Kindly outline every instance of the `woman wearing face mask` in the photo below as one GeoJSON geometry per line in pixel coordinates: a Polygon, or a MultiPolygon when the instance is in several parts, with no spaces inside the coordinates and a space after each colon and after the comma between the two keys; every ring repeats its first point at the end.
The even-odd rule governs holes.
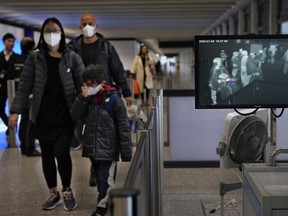
{"type": "Polygon", "coordinates": [[[81,91],[82,82],[81,73],[85,69],[80,56],[67,48],[65,41],[65,35],[61,24],[57,18],[49,18],[44,21],[41,29],[41,33],[37,48],[38,51],[30,55],[26,61],[21,76],[19,85],[10,112],[9,125],[12,129],[17,124],[18,116],[23,109],[30,93],[32,92],[33,97],[30,109],[30,117],[34,127],[33,129],[35,138],[39,140],[42,154],[42,166],[46,182],[49,189],[50,195],[48,199],[42,206],[42,210],[49,210],[53,209],[62,202],[57,186],[57,167],[62,182],[62,195],[65,210],[72,210],[77,207],[77,203],[74,197],[70,186],[72,173],[72,161],[70,155],[70,145],[74,127],[71,115],[69,111],[76,97],[76,94],[81,91]],[[57,166],[56,165],[55,157],[57,161],[57,166]]]}

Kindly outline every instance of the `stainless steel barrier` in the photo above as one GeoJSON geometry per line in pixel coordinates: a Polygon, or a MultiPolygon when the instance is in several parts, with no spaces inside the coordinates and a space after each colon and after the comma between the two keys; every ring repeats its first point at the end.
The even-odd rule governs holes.
{"type": "MultiPolygon", "coordinates": [[[[139,139],[137,142],[137,148],[130,166],[123,188],[111,190],[110,195],[110,207],[109,211],[113,216],[113,211],[115,212],[116,205],[122,212],[133,212],[132,216],[162,216],[163,214],[162,200],[163,190],[163,156],[162,158],[164,144],[163,139],[163,90],[160,90],[159,96],[154,97],[154,106],[149,108],[150,110],[148,117],[148,120],[143,130],[139,130],[139,139]],[[140,192],[132,195],[125,196],[126,190],[138,191],[140,192]],[[132,197],[136,203],[132,205],[127,203],[133,203],[129,197],[132,197]]],[[[122,216],[122,214],[118,214],[117,215],[122,216]]]]}
{"type": "Polygon", "coordinates": [[[127,189],[123,188],[125,189],[116,189],[112,191],[111,190],[110,196],[113,204],[111,207],[111,216],[137,216],[137,197],[139,193],[139,190],[131,189],[127,189]]]}
{"type": "Polygon", "coordinates": [[[134,79],[132,78],[128,78],[127,80],[129,88],[130,88],[132,95],[133,100],[135,96],[134,93],[134,79]]]}
{"type": "MultiPolygon", "coordinates": [[[[15,80],[7,80],[7,89],[8,97],[8,101],[9,111],[11,108],[13,99],[15,96],[15,80]]],[[[9,147],[17,147],[16,142],[16,128],[14,129],[10,129],[9,127],[9,137],[8,139],[9,147]]]]}

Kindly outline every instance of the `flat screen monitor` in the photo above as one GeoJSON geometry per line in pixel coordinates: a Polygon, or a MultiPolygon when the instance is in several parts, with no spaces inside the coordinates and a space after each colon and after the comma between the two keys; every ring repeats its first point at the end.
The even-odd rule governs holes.
{"type": "Polygon", "coordinates": [[[195,107],[199,109],[220,108],[284,108],[288,107],[288,35],[228,35],[222,36],[203,35],[199,36],[195,36],[195,107]]]}

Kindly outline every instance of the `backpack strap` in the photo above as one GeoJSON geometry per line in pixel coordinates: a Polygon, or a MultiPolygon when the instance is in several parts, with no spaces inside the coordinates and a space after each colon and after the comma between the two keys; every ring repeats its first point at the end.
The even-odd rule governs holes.
{"type": "Polygon", "coordinates": [[[72,77],[75,84],[76,82],[76,80],[75,75],[73,70],[75,66],[75,51],[71,50],[70,49],[69,56],[69,67],[72,74],[72,77]]]}
{"type": "Polygon", "coordinates": [[[104,53],[108,55],[108,58],[110,58],[111,50],[111,45],[106,39],[104,42],[104,46],[105,50],[104,48],[104,53]]]}
{"type": "Polygon", "coordinates": [[[117,98],[118,97],[120,96],[119,92],[114,92],[110,94],[107,108],[108,112],[112,117],[113,115],[113,110],[112,110],[117,98]]]}
{"type": "Polygon", "coordinates": [[[112,50],[112,46],[109,41],[105,40],[104,43],[104,54],[108,55],[107,56],[107,60],[108,60],[107,64],[109,68],[109,72],[110,71],[111,57],[112,50]]]}
{"type": "Polygon", "coordinates": [[[74,65],[75,52],[72,50],[70,50],[69,55],[69,62],[70,66],[69,64],[70,69],[72,69],[74,65]]]}

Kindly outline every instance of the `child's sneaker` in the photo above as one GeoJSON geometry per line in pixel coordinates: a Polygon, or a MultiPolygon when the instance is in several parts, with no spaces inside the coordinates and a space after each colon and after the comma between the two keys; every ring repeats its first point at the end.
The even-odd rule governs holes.
{"type": "Polygon", "coordinates": [[[76,209],[77,207],[78,206],[76,201],[74,197],[71,189],[69,188],[65,188],[67,189],[63,189],[62,191],[64,202],[64,209],[68,211],[70,211],[76,209]]]}
{"type": "Polygon", "coordinates": [[[58,192],[54,192],[50,193],[50,195],[47,200],[42,206],[42,209],[45,210],[50,210],[54,209],[57,205],[61,204],[61,201],[59,192],[57,191],[58,192]]]}

